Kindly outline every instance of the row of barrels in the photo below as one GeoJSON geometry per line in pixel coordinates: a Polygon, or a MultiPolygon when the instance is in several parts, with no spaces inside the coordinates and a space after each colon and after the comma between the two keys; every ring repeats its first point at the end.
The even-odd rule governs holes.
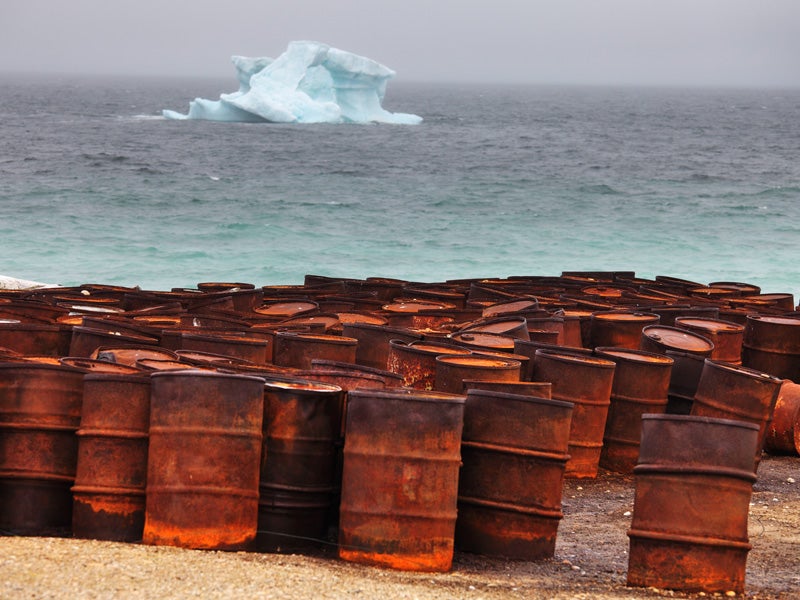
{"type": "MultiPolygon", "coordinates": [[[[529,559],[553,554],[559,511],[562,477],[594,477],[599,466],[637,474],[637,498],[631,537],[630,583],[652,585],[654,574],[665,571],[635,557],[659,555],[640,533],[661,530],[661,543],[684,525],[641,526],[636,519],[658,503],[651,492],[639,500],[638,483],[648,479],[647,423],[693,431],[687,423],[735,419],[739,430],[756,429],[748,480],[752,484],[763,444],[779,419],[777,409],[785,399],[789,438],[796,432],[795,383],[747,366],[745,342],[738,356],[725,344],[690,330],[684,320],[744,341],[759,337],[751,332],[766,321],[792,330],[797,320],[787,306],[748,308],[741,324],[720,321],[718,300],[693,307],[669,303],[644,311],[604,303],[587,312],[572,307],[544,308],[550,297],[532,295],[530,284],[517,280],[469,282],[462,307],[430,297],[440,293],[455,301],[456,287],[428,286],[408,297],[410,287],[391,280],[386,287],[402,294],[390,297],[381,280],[376,293],[365,280],[357,298],[343,299],[313,292],[314,284],[287,289],[289,296],[267,299],[251,288],[248,302],[230,311],[242,289],[188,293],[193,304],[159,305],[115,310],[72,306],[50,326],[70,333],[68,358],[54,358],[59,352],[27,353],[19,345],[4,352],[8,363],[57,361],[82,371],[123,361],[155,373],[148,379],[155,390],[191,365],[205,377],[253,377],[268,389],[279,385],[296,393],[311,380],[344,385],[334,416],[335,443],[323,442],[333,463],[334,482],[303,489],[304,470],[293,466],[274,482],[265,484],[264,468],[298,443],[297,427],[285,440],[270,442],[268,393],[263,394],[261,441],[238,433],[232,439],[260,447],[257,505],[259,545],[265,549],[291,546],[291,539],[322,538],[322,528],[337,522],[341,557],[402,568],[448,569],[454,536],[440,534],[455,527],[455,543],[463,549],[529,559]],[[424,411],[444,407],[459,414],[448,456],[420,456],[416,437],[430,423],[430,448],[445,449],[440,418],[424,411]],[[570,414],[566,426],[537,415],[535,410],[570,414]],[[440,505],[441,522],[419,509],[440,505]],[[493,390],[474,390],[480,380],[493,380],[493,390]],[[520,403],[535,412],[514,415],[514,403],[520,403]],[[211,296],[214,309],[205,313],[202,296],[211,296]],[[533,480],[548,482],[547,492],[536,491],[533,480]],[[295,526],[317,522],[313,533],[295,526]],[[339,301],[338,314],[321,311],[339,301]],[[671,325],[660,325],[663,315],[672,318],[671,325]],[[448,509],[456,498],[458,517],[448,509]],[[711,354],[722,346],[729,355],[711,354]],[[420,533],[439,531],[431,539],[420,533]],[[474,412],[481,403],[492,408],[474,412]],[[367,303],[356,311],[356,299],[367,303]],[[510,474],[499,483],[497,473],[510,474]],[[437,476],[427,470],[438,464],[437,476]],[[376,472],[362,470],[380,464],[376,472]]],[[[149,482],[160,470],[148,464],[146,541],[181,544],[180,535],[202,535],[203,528],[160,519],[157,500],[162,492],[171,511],[185,495],[189,513],[197,512],[188,484],[199,482],[197,449],[208,436],[179,418],[177,422],[149,423],[147,445],[184,440],[186,458],[169,458],[166,481],[149,482]]],[[[681,468],[716,477],[732,466],[682,460],[681,468]]],[[[70,490],[75,500],[74,519],[83,500],[97,490],[78,476],[70,490]]],[[[79,447],[97,436],[111,424],[89,425],[77,429],[79,447]]],[[[747,551],[746,529],[735,538],[743,587],[743,553],[747,551]]],[[[692,435],[679,443],[705,457],[704,440],[692,435]]],[[[722,515],[720,523],[741,522],[741,503],[733,502],[734,517],[722,515]]],[[[92,498],[94,515],[108,514],[110,503],[92,498]]],[[[662,587],[688,583],[687,566],[662,587]]],[[[3,303],[19,318],[22,298],[3,303]]],[[[11,446],[20,442],[9,437],[4,416],[0,433],[11,446]]],[[[717,540],[714,523],[699,538],[717,540]]],[[[5,332],[24,320],[6,316],[5,332]]],[[[209,486],[217,492],[231,487],[228,480],[209,486]]],[[[180,415],[180,401],[163,414],[180,415]]],[[[742,304],[730,301],[725,310],[741,311],[742,304]]],[[[357,282],[325,282],[340,289],[357,282]]],[[[604,294],[618,294],[613,285],[603,285],[604,294]]],[[[109,375],[85,374],[86,391],[92,378],[109,375]]],[[[206,547],[198,539],[182,545],[206,547]]],[[[36,309],[48,303],[35,297],[36,309]]],[[[327,463],[316,454],[310,462],[327,463]]],[[[109,454],[95,449],[90,456],[109,454]]]]}

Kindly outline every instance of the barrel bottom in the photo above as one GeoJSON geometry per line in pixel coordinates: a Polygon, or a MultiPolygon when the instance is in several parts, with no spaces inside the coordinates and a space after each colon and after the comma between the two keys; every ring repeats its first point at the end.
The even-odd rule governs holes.
{"type": "Polygon", "coordinates": [[[602,443],[593,444],[588,442],[578,443],[574,443],[571,441],[568,446],[568,452],[570,457],[566,463],[565,472],[565,477],[575,479],[579,479],[596,478],[598,474],[602,443]]]}
{"type": "Polygon", "coordinates": [[[446,572],[451,569],[454,547],[455,518],[432,519],[413,516],[360,514],[342,510],[339,532],[339,558],[345,561],[406,571],[433,572],[446,572]]]}
{"type": "Polygon", "coordinates": [[[638,533],[631,530],[627,586],[652,587],[692,592],[704,592],[708,593],[734,591],[738,594],[744,593],[746,560],[750,545],[746,543],[736,542],[713,544],[692,543],[678,540],[660,539],[663,535],[651,539],[646,532],[638,533]]]}
{"type": "Polygon", "coordinates": [[[638,441],[619,440],[613,440],[606,437],[600,456],[599,466],[607,470],[619,473],[630,474],[637,464],[639,456],[640,445],[638,441]]]}
{"type": "Polygon", "coordinates": [[[145,496],[143,491],[139,493],[120,493],[82,492],[73,488],[73,499],[72,529],[74,537],[108,541],[132,542],[142,540],[145,516],[145,496]]]}
{"type": "Polygon", "coordinates": [[[258,531],[256,537],[256,550],[263,552],[289,552],[306,548],[318,547],[326,541],[330,523],[332,496],[330,492],[317,493],[287,492],[277,494],[265,492],[262,488],[258,514],[258,531]]]}
{"type": "Polygon", "coordinates": [[[70,536],[73,507],[73,500],[71,490],[71,482],[31,479],[11,477],[1,477],[0,482],[0,530],[16,535],[35,536],[70,536]]]}
{"type": "Polygon", "coordinates": [[[455,534],[455,545],[460,550],[487,555],[519,560],[539,560],[554,557],[558,525],[562,517],[561,510],[538,509],[531,507],[506,508],[489,506],[483,506],[478,502],[462,498],[459,502],[455,534]]]}

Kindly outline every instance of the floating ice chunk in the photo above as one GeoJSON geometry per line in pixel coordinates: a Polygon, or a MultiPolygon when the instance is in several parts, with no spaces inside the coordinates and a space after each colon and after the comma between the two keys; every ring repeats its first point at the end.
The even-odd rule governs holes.
{"type": "Polygon", "coordinates": [[[387,82],[396,74],[392,70],[373,60],[315,42],[291,42],[284,53],[275,59],[232,56],[240,86],[237,92],[221,95],[218,101],[198,98],[191,102],[187,115],[165,109],[162,114],[169,119],[202,119],[218,121],[324,123],[359,123],[376,122],[402,124],[416,124],[422,121],[420,116],[403,113],[392,113],[382,108],[387,82]]]}
{"type": "Polygon", "coordinates": [[[7,276],[0,275],[0,289],[11,290],[21,290],[43,288],[48,287],[61,287],[56,284],[49,284],[28,280],[7,276]]]}

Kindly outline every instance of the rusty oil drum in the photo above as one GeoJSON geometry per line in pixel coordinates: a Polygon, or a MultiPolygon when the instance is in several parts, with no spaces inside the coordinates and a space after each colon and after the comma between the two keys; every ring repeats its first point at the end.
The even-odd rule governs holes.
{"type": "Polygon", "coordinates": [[[760,315],[748,315],[745,327],[742,354],[742,365],[765,372],[778,377],[791,380],[800,384],[800,319],[795,318],[760,315]]]}
{"type": "Polygon", "coordinates": [[[732,591],[741,594],[744,590],[746,556],[751,548],[748,539],[748,514],[755,474],[754,456],[758,441],[758,426],[740,421],[681,415],[643,415],[640,461],[635,468],[635,496],[632,523],[629,533],[630,545],[627,585],[681,590],[689,592],[719,592],[732,591]]]}
{"type": "Polygon", "coordinates": [[[459,466],[465,396],[417,390],[394,390],[390,391],[354,390],[349,393],[345,439],[339,531],[339,557],[348,561],[414,571],[444,572],[449,570],[452,563],[457,504],[459,466]]]}
{"type": "Polygon", "coordinates": [[[143,543],[199,549],[234,550],[250,549],[256,537],[264,394],[264,378],[194,370],[156,372],[151,375],[151,411],[144,534],[143,543]]]}
{"type": "Polygon", "coordinates": [[[335,385],[298,380],[294,381],[267,381],[264,390],[264,439],[260,474],[258,519],[257,550],[279,552],[319,544],[326,536],[336,484],[336,442],[339,438],[340,418],[343,390],[335,385]]]}
{"type": "Polygon", "coordinates": [[[772,419],[768,426],[764,444],[765,450],[771,454],[785,454],[796,455],[800,454],[800,384],[788,380],[784,380],[774,407],[772,419]]]}
{"type": "Polygon", "coordinates": [[[354,338],[325,334],[303,333],[284,331],[279,331],[275,338],[273,353],[273,363],[278,366],[291,367],[301,369],[311,369],[313,359],[322,359],[355,364],[358,341],[354,338]]]}
{"type": "Polygon", "coordinates": [[[144,375],[128,375],[104,373],[90,373],[84,376],[83,410],[78,432],[78,451],[75,484],[72,488],[73,498],[72,528],[74,537],[114,541],[141,541],[144,524],[150,406],[150,379],[144,375]]]}
{"type": "Polygon", "coordinates": [[[472,354],[464,354],[462,355],[441,355],[436,357],[436,368],[434,389],[441,392],[459,394],[463,393],[463,380],[468,379],[484,379],[496,381],[520,381],[521,361],[493,356],[484,356],[472,354]]]}
{"type": "Polygon", "coordinates": [[[567,402],[471,388],[467,394],[462,442],[462,466],[459,482],[458,517],[456,522],[455,543],[459,549],[478,553],[524,560],[535,560],[554,556],[558,524],[562,517],[561,500],[573,404],[567,402]]]}
{"type": "Polygon", "coordinates": [[[466,394],[470,389],[483,390],[512,394],[530,396],[547,399],[552,399],[552,384],[545,382],[536,382],[522,381],[516,382],[485,380],[473,380],[467,379],[463,381],[463,393],[466,394]]]}
{"type": "Polygon", "coordinates": [[[72,516],[72,496],[70,489],[74,482],[77,458],[77,438],[75,434],[80,423],[84,372],[70,367],[40,363],[0,363],[0,530],[21,535],[64,535],[70,533],[72,516]]]}
{"type": "Polygon", "coordinates": [[[741,364],[742,346],[745,326],[725,320],[696,317],[677,317],[674,322],[676,327],[695,332],[711,340],[714,345],[710,358],[714,360],[737,364],[741,364]]]}
{"type": "Polygon", "coordinates": [[[624,348],[597,347],[595,350],[598,357],[610,360],[616,364],[610,400],[611,402],[606,423],[600,460],[600,466],[611,471],[626,473],[631,473],[638,460],[641,434],[641,416],[647,413],[652,414],[665,413],[668,401],[668,395],[673,359],[663,355],[624,348]]]}
{"type": "Polygon", "coordinates": [[[671,351],[683,352],[700,356],[705,358],[710,357],[714,349],[714,343],[704,336],[681,328],[661,325],[651,325],[643,328],[640,343],[640,349],[661,354],[671,351]]]}
{"type": "Polygon", "coordinates": [[[468,352],[465,348],[449,344],[423,340],[410,342],[394,339],[390,343],[390,351],[387,361],[387,369],[403,377],[403,386],[428,391],[433,390],[435,385],[436,369],[436,357],[443,355],[463,355],[468,352]]]}
{"type": "Polygon", "coordinates": [[[755,456],[756,466],[760,459],[766,433],[783,381],[770,375],[748,368],[706,359],[692,406],[691,415],[740,420],[756,424],[759,429],[757,450],[755,456]]]}
{"type": "Polygon", "coordinates": [[[570,434],[569,453],[570,457],[566,467],[566,476],[578,478],[593,478],[597,475],[609,405],[616,365],[613,361],[595,357],[540,349],[535,352],[532,380],[552,383],[552,399],[574,403],[570,434]]]}
{"type": "Polygon", "coordinates": [[[608,311],[592,313],[590,324],[590,344],[592,348],[601,347],[615,347],[633,349],[639,349],[643,327],[659,324],[660,315],[651,313],[608,311]]]}

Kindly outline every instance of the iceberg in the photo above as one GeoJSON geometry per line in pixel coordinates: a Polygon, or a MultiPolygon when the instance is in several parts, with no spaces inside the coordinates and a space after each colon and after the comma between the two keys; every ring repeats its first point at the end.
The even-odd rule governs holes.
{"type": "Polygon", "coordinates": [[[219,101],[198,98],[191,102],[187,115],[171,110],[162,110],[163,116],[169,119],[198,119],[233,122],[314,123],[362,123],[419,124],[423,118],[413,114],[388,112],[382,106],[388,80],[395,76],[395,72],[374,60],[331,47],[323,43],[308,41],[296,41],[289,44],[287,50],[276,59],[233,56],[232,61],[236,70],[239,86],[239,91],[220,95],[219,101]]]}

